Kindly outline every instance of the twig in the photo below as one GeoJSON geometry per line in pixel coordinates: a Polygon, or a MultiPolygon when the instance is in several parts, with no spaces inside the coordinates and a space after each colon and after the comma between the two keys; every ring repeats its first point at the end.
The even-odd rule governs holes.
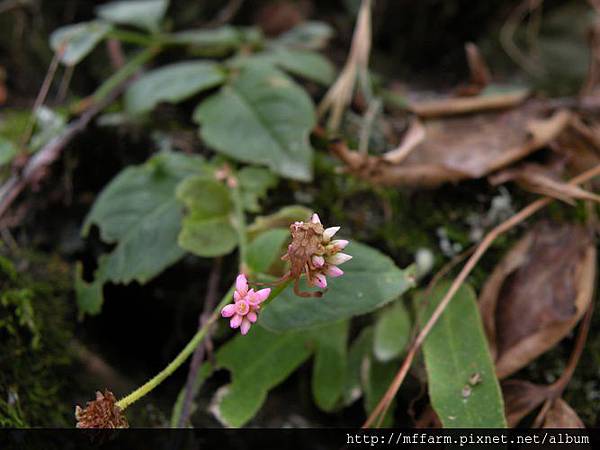
{"type": "Polygon", "coordinates": [[[142,65],[155,55],[161,49],[157,48],[148,48],[137,55],[127,64],[102,84],[90,99],[85,100],[85,109],[79,118],[68,125],[62,134],[54,138],[30,158],[21,172],[13,174],[0,188],[0,218],[4,215],[18,195],[29,185],[40,181],[44,174],[45,169],[49,167],[60,155],[65,146],[79,133],[85,129],[93,117],[116,99],[122,93],[131,77],[137,70],[142,65]]]}
{"type": "MultiPolygon", "coordinates": [[[[545,197],[534,201],[519,212],[490,231],[477,247],[474,253],[468,260],[459,274],[455,279],[449,289],[436,308],[433,313],[412,344],[405,358],[389,388],[363,425],[364,428],[371,426],[377,418],[384,417],[387,410],[406,376],[414,358],[420,347],[439,318],[462,284],[486,251],[498,237],[552,202],[553,198],[545,197]]],[[[569,183],[574,185],[582,183],[600,175],[600,164],[572,179],[569,183]]]]}
{"type": "Polygon", "coordinates": [[[230,21],[237,13],[242,5],[244,0],[229,0],[227,4],[223,8],[216,16],[216,17],[203,26],[210,27],[217,27],[222,25],[230,21]]]}
{"type": "MultiPolygon", "coordinates": [[[[206,334],[204,341],[199,344],[193,354],[189,369],[186,383],[184,400],[180,416],[177,423],[177,427],[183,427],[189,420],[191,413],[191,405],[194,398],[197,393],[194,387],[196,378],[205,354],[206,345],[210,339],[210,328],[206,334]]],[[[217,292],[222,266],[222,257],[218,257],[215,261],[209,276],[208,285],[203,310],[199,317],[199,330],[208,322],[211,312],[215,307],[217,300],[217,292]]]]}
{"type": "Polygon", "coordinates": [[[35,100],[30,118],[24,133],[21,138],[21,146],[24,147],[27,143],[33,131],[35,120],[35,116],[45,100],[57,70],[61,56],[65,49],[63,45],[57,52],[55,52],[39,92],[35,100]]]}
{"type": "Polygon", "coordinates": [[[61,103],[65,100],[75,67],[76,66],[67,66],[64,71],[63,76],[61,80],[58,92],[55,99],[56,103],[61,103]]]}
{"type": "Polygon", "coordinates": [[[53,139],[47,144],[29,160],[21,173],[12,175],[4,184],[0,189],[0,216],[1,218],[19,194],[24,190],[27,185],[38,182],[45,169],[59,157],[64,147],[79,133],[85,129],[90,121],[95,115],[116,98],[122,89],[122,87],[102,102],[93,104],[80,118],[70,124],[61,135],[53,139]]]}

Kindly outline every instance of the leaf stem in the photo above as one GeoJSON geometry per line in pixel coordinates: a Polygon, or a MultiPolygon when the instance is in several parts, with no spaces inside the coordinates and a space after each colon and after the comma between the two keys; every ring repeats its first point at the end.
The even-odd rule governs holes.
{"type": "Polygon", "coordinates": [[[119,85],[129,78],[143,65],[150,60],[160,52],[162,48],[159,46],[152,46],[141,51],[136,55],[119,70],[110,77],[103,83],[99,87],[92,95],[92,99],[95,103],[102,100],[119,85]]]}
{"type": "Polygon", "coordinates": [[[146,47],[152,46],[157,43],[157,39],[152,36],[132,31],[120,29],[113,29],[108,32],[107,36],[114,39],[118,40],[122,42],[140,45],[146,47]]]}
{"type": "Polygon", "coordinates": [[[160,372],[144,384],[125,397],[124,397],[115,404],[123,411],[129,406],[149,393],[159,385],[187,360],[204,338],[210,326],[216,321],[219,316],[219,311],[230,301],[236,286],[232,285],[231,287],[213,311],[210,317],[197,332],[179,354],[160,372]]]}
{"type": "Polygon", "coordinates": [[[244,211],[244,207],[242,199],[241,192],[239,185],[239,181],[236,176],[234,184],[232,183],[231,188],[232,198],[234,206],[235,226],[238,235],[239,247],[239,261],[240,273],[247,273],[247,251],[248,243],[247,238],[246,223],[244,211]]]}

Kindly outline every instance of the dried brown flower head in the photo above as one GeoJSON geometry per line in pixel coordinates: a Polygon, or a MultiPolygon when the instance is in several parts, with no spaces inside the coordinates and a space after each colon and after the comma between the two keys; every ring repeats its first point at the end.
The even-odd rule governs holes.
{"type": "Polygon", "coordinates": [[[324,229],[319,217],[315,212],[308,222],[295,222],[290,227],[292,240],[286,253],[281,259],[290,260],[290,272],[284,277],[294,279],[294,292],[298,295],[304,297],[320,297],[323,292],[300,292],[298,283],[301,276],[305,273],[309,285],[318,287],[322,289],[327,289],[327,276],[334,278],[342,275],[343,271],[336,266],[349,260],[352,257],[341,252],[349,242],[345,240],[330,240],[341,227],[332,227],[324,229]]]}
{"type": "Polygon", "coordinates": [[[96,400],[87,402],[87,406],[83,408],[76,406],[75,415],[77,422],[77,428],[128,428],[129,425],[121,409],[116,404],[116,398],[112,392],[105,390],[104,393],[96,391],[96,400]]]}

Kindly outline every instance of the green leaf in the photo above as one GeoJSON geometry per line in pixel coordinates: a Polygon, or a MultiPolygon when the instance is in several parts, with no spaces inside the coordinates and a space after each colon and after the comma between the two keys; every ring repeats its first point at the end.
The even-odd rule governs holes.
{"type": "Polygon", "coordinates": [[[209,89],[222,83],[226,75],[217,63],[198,61],[186,61],[169,65],[147,72],[129,87],[124,97],[126,110],[132,114],[138,114],[150,111],[161,102],[167,102],[176,103],[186,99],[204,90],[209,89]]]}
{"type": "MultiPolygon", "coordinates": [[[[209,361],[205,361],[199,368],[193,383],[192,388],[193,393],[197,393],[205,382],[212,374],[214,370],[211,363],[209,361]]],[[[174,428],[178,427],[184,404],[186,392],[186,385],[180,390],[172,411],[170,422],[170,426],[174,428]]],[[[191,416],[196,409],[196,404],[192,400],[189,416],[191,416]]]]}
{"type": "Polygon", "coordinates": [[[291,47],[316,50],[324,47],[333,34],[333,28],[328,24],[324,22],[312,21],[304,22],[279,36],[275,41],[279,44],[291,47]]]}
{"type": "Polygon", "coordinates": [[[201,103],[194,113],[194,120],[201,124],[200,134],[207,144],[216,150],[241,161],[266,165],[279,174],[290,178],[307,181],[311,179],[313,151],[308,140],[309,134],[315,122],[315,115],[312,100],[301,87],[283,73],[268,64],[247,64],[242,67],[239,73],[230,84],[226,85],[218,92],[201,103]]]}
{"type": "Polygon", "coordinates": [[[95,47],[106,35],[111,29],[111,25],[100,21],[92,21],[90,22],[83,22],[62,27],[54,31],[50,37],[50,45],[54,52],[58,52],[65,46],[60,59],[62,63],[69,66],[73,66],[79,63],[88,54],[92,51],[95,47]]]}
{"type": "Polygon", "coordinates": [[[84,280],[82,275],[83,269],[81,263],[77,263],[76,268],[74,286],[78,307],[80,315],[87,314],[94,315],[100,312],[104,300],[102,290],[103,284],[103,280],[97,277],[95,281],[89,283],[84,280]]]}
{"type": "Polygon", "coordinates": [[[109,22],[118,24],[131,25],[148,30],[148,31],[155,32],[159,30],[159,26],[165,14],[168,7],[168,0],[123,0],[101,5],[96,8],[96,14],[101,18],[109,22]]]}
{"type": "Polygon", "coordinates": [[[274,64],[287,71],[293,74],[324,85],[328,85],[332,83],[335,77],[335,68],[327,59],[318,53],[313,51],[300,49],[289,49],[281,47],[276,47],[268,51],[255,57],[262,61],[274,64]]]}
{"type": "Polygon", "coordinates": [[[247,258],[247,263],[253,273],[266,273],[271,266],[277,261],[282,254],[282,248],[285,242],[289,239],[290,234],[288,229],[273,229],[260,234],[248,245],[247,258]]]}
{"type": "Polygon", "coordinates": [[[312,349],[310,342],[313,336],[308,333],[293,333],[275,334],[255,325],[246,336],[239,335],[228,342],[220,348],[216,355],[217,366],[229,369],[232,374],[232,383],[216,393],[216,412],[219,420],[229,427],[240,427],[247,423],[261,407],[266,398],[268,391],[283,381],[311,355],[312,349]]]}
{"type": "Polygon", "coordinates": [[[405,348],[409,341],[412,325],[410,314],[404,302],[400,300],[380,311],[375,327],[374,340],[374,354],[380,362],[385,362],[389,361],[399,356],[405,348]]]}
{"type": "Polygon", "coordinates": [[[35,132],[31,138],[29,146],[30,150],[34,152],[39,150],[53,139],[59,136],[65,129],[67,124],[67,120],[64,114],[63,114],[44,106],[42,106],[37,109],[35,114],[36,124],[35,132]]]}
{"type": "MultiPolygon", "coordinates": [[[[384,363],[378,361],[374,358],[369,358],[367,364],[367,369],[363,374],[364,405],[367,416],[372,412],[387,390],[397,372],[400,364],[396,361],[392,361],[384,363]]],[[[396,404],[396,400],[392,400],[385,417],[382,422],[383,427],[388,427],[393,425],[393,417],[396,404]]]]}
{"type": "Polygon", "coordinates": [[[199,256],[208,257],[223,255],[230,252],[236,247],[238,240],[236,231],[231,223],[230,214],[232,213],[233,207],[229,190],[221,183],[212,178],[208,178],[204,176],[198,176],[185,179],[177,189],[177,198],[186,206],[187,212],[183,222],[181,231],[178,238],[178,242],[181,247],[199,256]]]}
{"type": "Polygon", "coordinates": [[[343,402],[345,406],[349,406],[361,396],[363,392],[362,385],[362,377],[361,372],[371,358],[373,343],[373,327],[369,326],[364,328],[356,339],[351,343],[348,353],[346,371],[344,379],[343,398],[343,402]]]}
{"type": "Polygon", "coordinates": [[[0,135],[0,166],[5,165],[11,163],[14,156],[18,153],[18,149],[14,143],[8,139],[7,139],[0,135]]]}
{"type": "MultiPolygon", "coordinates": [[[[503,400],[477,307],[475,293],[471,287],[463,285],[455,295],[431,331],[424,343],[423,350],[429,385],[429,393],[433,407],[445,427],[450,428],[506,427],[503,400]],[[482,382],[476,383],[469,382],[473,376],[479,377],[482,382]]],[[[430,296],[420,295],[417,299],[418,303],[426,305],[419,314],[421,324],[424,324],[449,288],[449,284],[445,283],[435,288],[430,296]]]]}
{"type": "Polygon", "coordinates": [[[166,38],[169,43],[192,46],[195,51],[200,51],[204,54],[217,56],[222,55],[240,46],[243,40],[242,34],[235,28],[227,25],[213,29],[204,29],[186,30],[167,35],[166,38]]]}
{"type": "Polygon", "coordinates": [[[252,224],[248,226],[247,231],[250,236],[254,236],[270,229],[279,227],[288,229],[291,224],[296,221],[301,221],[308,220],[313,211],[301,205],[291,205],[282,208],[275,213],[264,216],[258,216],[252,224]]]}
{"type": "Polygon", "coordinates": [[[313,397],[317,406],[324,411],[332,411],[336,408],[343,393],[347,359],[347,344],[349,328],[349,321],[345,320],[322,328],[316,332],[317,340],[317,345],[312,375],[312,389],[313,397]]]}
{"type": "Polygon", "coordinates": [[[251,212],[256,212],[260,211],[259,200],[265,197],[267,190],[273,187],[277,184],[278,179],[272,172],[267,169],[249,166],[242,169],[237,174],[242,192],[242,197],[245,209],[251,212]]]}
{"type": "Polygon", "coordinates": [[[415,283],[404,271],[399,269],[390,258],[376,250],[365,245],[353,242],[347,248],[345,252],[352,255],[353,259],[343,265],[344,276],[328,280],[328,290],[321,299],[297,297],[289,287],[263,311],[260,324],[274,331],[281,331],[315,326],[333,322],[370,312],[379,308],[397,298],[415,283]]]}
{"type": "Polygon", "coordinates": [[[106,258],[103,280],[125,283],[135,280],[143,284],[183,256],[184,252],[177,244],[177,237],[181,224],[181,207],[175,197],[175,188],[182,179],[193,173],[200,173],[203,169],[203,159],[174,153],[164,152],[153,157],[143,165],[126,168],[105,187],[95,202],[84,223],[82,232],[85,237],[93,223],[99,227],[101,238],[108,243],[117,243],[116,247],[106,258]]]}

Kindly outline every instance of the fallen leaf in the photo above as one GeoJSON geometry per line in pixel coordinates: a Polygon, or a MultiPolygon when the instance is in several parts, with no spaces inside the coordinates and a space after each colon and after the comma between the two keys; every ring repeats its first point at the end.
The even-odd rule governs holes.
{"type": "Polygon", "coordinates": [[[504,257],[488,279],[481,293],[479,304],[492,355],[495,360],[498,378],[504,378],[525,366],[538,356],[551,348],[568,334],[580,319],[590,303],[593,291],[596,268],[596,250],[591,236],[587,229],[580,225],[542,222],[533,227],[504,257]]]}
{"type": "Polygon", "coordinates": [[[577,414],[564,400],[559,398],[560,399],[555,400],[552,406],[547,412],[543,426],[543,428],[585,428],[584,424],[577,414]]]}
{"type": "Polygon", "coordinates": [[[509,427],[514,427],[518,425],[521,420],[542,405],[542,404],[548,397],[550,390],[548,386],[538,385],[527,381],[514,379],[501,382],[501,386],[504,399],[506,419],[509,427]]]}
{"type": "Polygon", "coordinates": [[[569,123],[570,114],[564,111],[558,111],[548,118],[543,118],[543,103],[530,102],[508,111],[429,120],[424,122],[425,138],[420,144],[413,148],[400,164],[393,164],[384,157],[366,155],[350,150],[342,141],[334,142],[330,149],[346,164],[348,171],[375,184],[432,187],[448,182],[455,182],[467,179],[481,177],[515,162],[543,147],[556,138],[569,123]]]}
{"type": "Polygon", "coordinates": [[[600,196],[585,190],[578,186],[567,183],[557,178],[555,174],[542,165],[534,163],[526,163],[517,167],[506,169],[490,177],[490,181],[494,186],[509,181],[513,181],[526,190],[543,195],[552,197],[572,205],[575,204],[574,199],[588,200],[600,202],[600,196]]]}

